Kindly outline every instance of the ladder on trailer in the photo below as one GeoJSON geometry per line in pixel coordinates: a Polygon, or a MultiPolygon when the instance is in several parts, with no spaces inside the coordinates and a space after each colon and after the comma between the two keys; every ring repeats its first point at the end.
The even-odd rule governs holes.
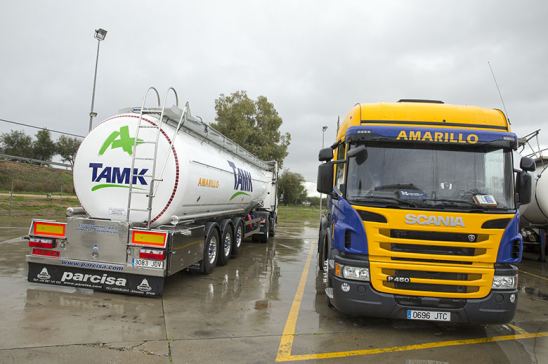
{"type": "MultiPolygon", "coordinates": [[[[172,87],[167,90],[163,104],[160,104],[160,97],[156,87],[149,87],[144,97],[142,106],[140,111],[137,129],[132,148],[132,157],[129,182],[129,187],[126,220],[129,224],[132,211],[148,213],[146,218],[147,229],[150,229],[152,214],[152,207],[155,194],[155,182],[161,182],[163,178],[157,178],[156,173],[158,149],[158,145],[164,119],[165,107],[165,103],[170,92],[173,91],[176,101],[177,108],[179,103],[177,91],[172,87]],[[148,191],[135,190],[134,186],[135,165],[136,160],[152,162],[151,174],[139,176],[150,180],[148,191]],[[134,195],[146,195],[147,199],[147,208],[137,208],[132,205],[134,195]],[[156,94],[158,109],[145,109],[146,102],[151,90],[156,94]],[[138,145],[153,145],[153,151],[152,155],[144,156],[138,155],[138,145]],[[152,140],[140,140],[139,137],[141,129],[151,129],[156,131],[152,140]],[[143,113],[150,114],[155,114],[159,116],[157,123],[143,123],[143,113]]],[[[172,137],[170,147],[174,139],[172,137]]]]}

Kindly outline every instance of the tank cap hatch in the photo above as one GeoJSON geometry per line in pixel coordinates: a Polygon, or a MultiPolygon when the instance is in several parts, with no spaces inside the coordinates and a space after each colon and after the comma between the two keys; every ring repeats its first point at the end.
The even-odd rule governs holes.
{"type": "Polygon", "coordinates": [[[403,103],[403,102],[412,103],[427,103],[440,104],[444,104],[444,102],[439,100],[435,100],[417,99],[401,99],[396,102],[403,103]]]}

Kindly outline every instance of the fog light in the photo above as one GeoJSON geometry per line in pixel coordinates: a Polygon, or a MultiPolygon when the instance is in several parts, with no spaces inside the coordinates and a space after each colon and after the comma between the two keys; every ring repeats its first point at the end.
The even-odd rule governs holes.
{"type": "Polygon", "coordinates": [[[512,304],[515,303],[516,297],[516,295],[515,294],[511,294],[509,299],[512,304]]]}
{"type": "Polygon", "coordinates": [[[502,290],[513,289],[517,288],[517,280],[518,282],[517,275],[515,276],[494,276],[492,287],[493,289],[498,290],[502,290]]]}
{"type": "Polygon", "coordinates": [[[350,288],[350,285],[347,283],[342,283],[341,286],[341,290],[344,292],[349,292],[350,288]]]}

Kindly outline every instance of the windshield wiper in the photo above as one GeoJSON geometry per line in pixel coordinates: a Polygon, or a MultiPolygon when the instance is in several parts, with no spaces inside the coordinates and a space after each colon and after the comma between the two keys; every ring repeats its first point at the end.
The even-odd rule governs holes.
{"type": "Polygon", "coordinates": [[[455,206],[458,204],[464,205],[468,206],[473,207],[474,210],[482,211],[486,209],[484,208],[471,201],[452,199],[439,199],[429,198],[427,199],[422,199],[422,201],[434,202],[438,202],[441,203],[437,206],[455,206]]]}
{"type": "Polygon", "coordinates": [[[412,207],[417,207],[415,206],[417,205],[410,201],[401,199],[399,198],[387,196],[368,196],[370,197],[362,196],[357,196],[359,197],[354,197],[351,199],[352,201],[365,202],[384,202],[388,201],[393,202],[407,206],[412,207]]]}
{"type": "Polygon", "coordinates": [[[374,187],[375,192],[376,191],[397,190],[415,190],[422,191],[418,188],[414,184],[410,183],[411,184],[401,184],[383,185],[374,187]]]}

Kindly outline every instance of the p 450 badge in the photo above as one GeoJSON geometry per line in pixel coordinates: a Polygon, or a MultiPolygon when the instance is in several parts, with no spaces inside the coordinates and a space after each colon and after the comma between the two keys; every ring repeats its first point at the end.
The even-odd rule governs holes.
{"type": "Polygon", "coordinates": [[[387,282],[404,283],[411,283],[411,278],[407,277],[389,276],[387,276],[387,282]]]}

